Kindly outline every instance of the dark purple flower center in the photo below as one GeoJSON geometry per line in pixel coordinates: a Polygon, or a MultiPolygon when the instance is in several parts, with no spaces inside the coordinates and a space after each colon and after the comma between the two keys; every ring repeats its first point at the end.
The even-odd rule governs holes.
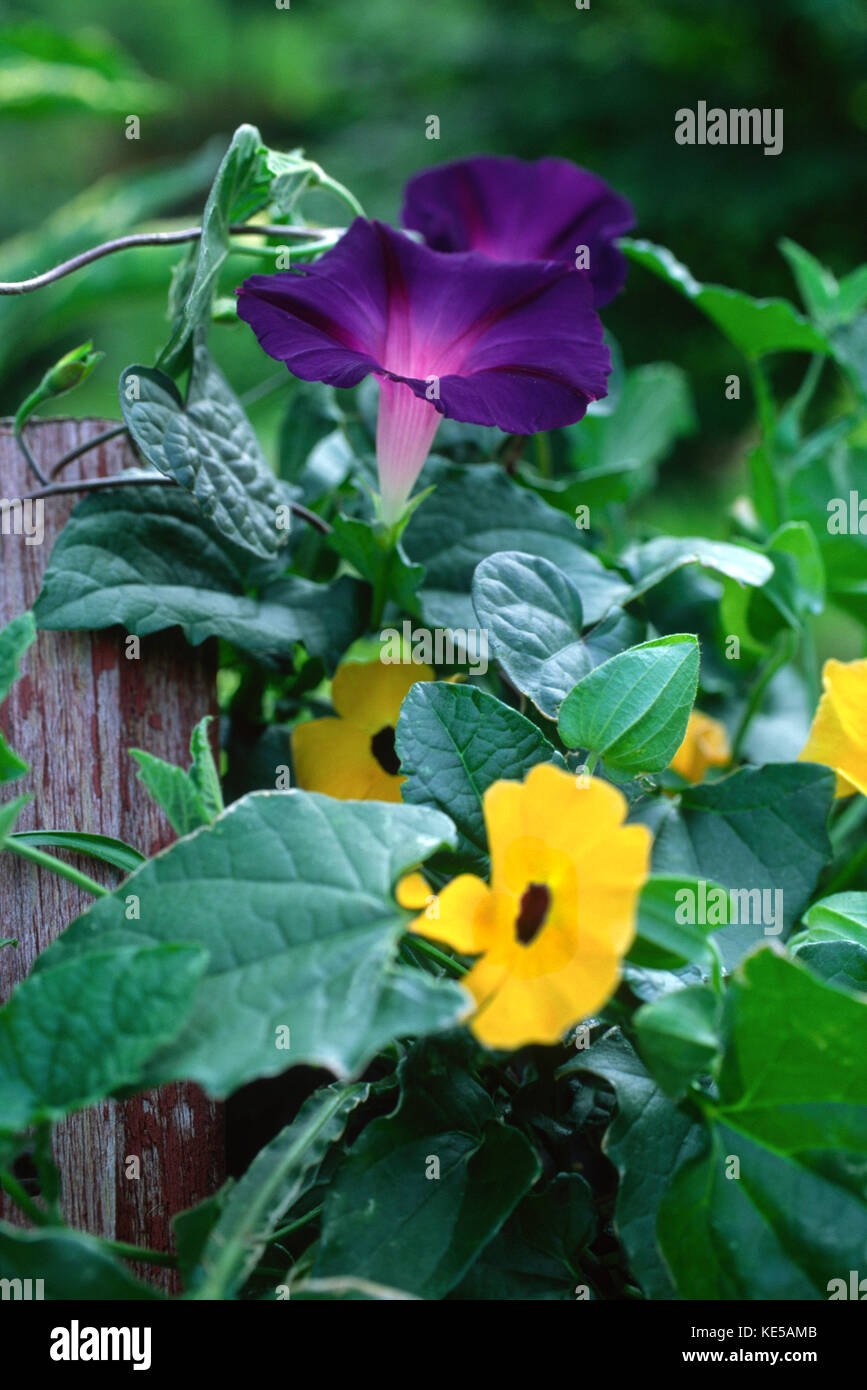
{"type": "Polygon", "coordinates": [[[519,913],[515,925],[516,939],[524,945],[530,945],[543,926],[550,907],[551,893],[546,884],[531,883],[522,895],[519,913]]]}
{"type": "Polygon", "coordinates": [[[372,736],[370,745],[372,753],[384,771],[392,776],[400,773],[400,762],[396,754],[395,741],[395,729],[391,726],[385,726],[372,736]]]}

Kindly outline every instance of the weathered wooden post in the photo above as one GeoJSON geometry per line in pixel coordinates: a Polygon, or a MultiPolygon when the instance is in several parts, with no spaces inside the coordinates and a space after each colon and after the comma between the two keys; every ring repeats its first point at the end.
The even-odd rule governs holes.
{"type": "MultiPolygon", "coordinates": [[[[119,837],[149,855],[169,844],[175,835],[138,780],[128,747],[142,747],[167,760],[187,766],[190,731],[203,714],[215,712],[215,655],[213,644],[191,649],[177,631],[142,639],[140,659],[127,659],[121,629],[90,634],[42,632],[23,660],[22,673],[3,709],[0,722],[16,750],[30,763],[30,774],[6,789],[7,797],[29,792],[34,795],[16,828],[81,829],[119,837]]],[[[71,1224],[93,1233],[166,1251],[171,1248],[170,1217],[214,1191],[224,1177],[223,1113],[195,1085],[179,1083],[120,1104],[109,1102],[71,1117],[56,1130],[55,1155],[62,1176],[64,1213],[71,1224]],[[140,1178],[126,1176],[130,1157],[139,1157],[140,1178]]],[[[19,946],[0,951],[0,1002],[28,972],[35,958],[92,899],[71,883],[10,853],[0,855],[0,936],[18,938],[19,946]]],[[[34,604],[53,544],[78,498],[64,495],[44,502],[44,543],[29,546],[21,534],[0,537],[0,627],[34,604]]],[[[46,472],[58,457],[110,427],[111,421],[49,419],[28,426],[28,443],[46,472]]],[[[0,422],[0,495],[9,500],[38,487],[15,443],[10,421],[0,422]]],[[[71,464],[65,476],[108,476],[137,463],[124,436],[111,440],[71,464]]],[[[118,877],[109,867],[73,856],[90,876],[113,886],[118,877]]],[[[172,1271],[139,1267],[138,1274],[165,1287],[173,1287],[172,1271]]],[[[0,1213],[13,1222],[19,1218],[0,1194],[0,1213]]]]}

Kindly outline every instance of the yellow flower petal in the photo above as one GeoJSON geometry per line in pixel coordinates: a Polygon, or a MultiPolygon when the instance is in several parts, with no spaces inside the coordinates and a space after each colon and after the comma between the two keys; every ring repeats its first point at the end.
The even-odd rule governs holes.
{"type": "Polygon", "coordinates": [[[597,778],[592,778],[583,786],[574,775],[548,764],[540,764],[532,769],[523,784],[505,781],[494,784],[484,795],[484,812],[492,858],[492,885],[499,890],[508,888],[504,857],[506,849],[518,839],[529,837],[546,843],[570,856],[608,838],[623,821],[627,809],[625,799],[617,789],[597,778]]]}
{"type": "Polygon", "coordinates": [[[465,874],[455,879],[438,894],[434,903],[428,906],[425,912],[410,924],[411,930],[447,945],[462,954],[478,954],[494,944],[506,925],[512,921],[512,900],[493,893],[483,881],[473,875],[465,874]]]}
{"type": "Polygon", "coordinates": [[[619,957],[613,952],[598,954],[582,951],[561,968],[544,974],[529,976],[518,966],[508,970],[496,964],[489,965],[487,956],[460,982],[472,992],[481,1007],[469,1022],[473,1033],[486,1046],[503,1049],[512,1049],[531,1043],[553,1044],[559,1041],[568,1029],[601,1008],[617,987],[620,975],[619,957]]]}
{"type": "Polygon", "coordinates": [[[406,778],[386,773],[372,751],[370,734],[345,720],[331,717],[298,724],[292,732],[291,739],[296,782],[302,789],[320,792],[339,799],[370,800],[397,802],[401,800],[400,787],[406,778]]]}
{"type": "Polygon", "coordinates": [[[684,738],[669,767],[689,783],[700,783],[709,767],[727,766],[731,758],[731,750],[725,725],[701,711],[693,710],[689,718],[684,738]]]}
{"type": "Polygon", "coordinates": [[[801,760],[823,763],[837,772],[836,797],[847,796],[857,790],[867,796],[867,658],[847,663],[832,659],[825,663],[822,674],[823,690],[806,745],[799,756],[801,760]]]}
{"type": "Polygon", "coordinates": [[[428,905],[428,900],[432,893],[432,889],[421,872],[413,872],[403,877],[398,884],[395,893],[398,903],[405,908],[420,910],[428,905]]]}
{"type": "Polygon", "coordinates": [[[418,681],[430,681],[434,679],[434,671],[428,666],[421,664],[390,664],[376,660],[369,662],[349,661],[340,666],[332,683],[332,702],[338,715],[372,735],[384,727],[396,725],[402,702],[412,685],[418,681]]]}
{"type": "Polygon", "coordinates": [[[292,749],[297,784],[304,789],[321,792],[339,799],[379,800],[396,803],[401,800],[400,789],[406,777],[386,770],[375,753],[371,741],[381,730],[394,730],[404,696],[415,682],[432,680],[435,674],[429,666],[388,664],[376,660],[368,662],[346,662],[336,672],[332,685],[332,701],[339,717],[321,719],[300,724],[292,731],[292,749]]]}

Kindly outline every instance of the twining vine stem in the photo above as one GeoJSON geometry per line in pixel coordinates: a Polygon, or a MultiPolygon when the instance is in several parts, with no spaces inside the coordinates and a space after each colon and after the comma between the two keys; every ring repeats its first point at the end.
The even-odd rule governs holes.
{"type": "Polygon", "coordinates": [[[102,444],[122,434],[128,433],[127,425],[119,424],[91,438],[64,454],[53,466],[49,471],[49,478],[53,479],[72,461],[102,444]]]}
{"type": "MultiPolygon", "coordinates": [[[[37,500],[68,493],[96,491],[115,487],[128,486],[140,487],[150,486],[176,487],[180,485],[173,479],[164,475],[142,474],[133,476],[120,476],[52,483],[38,490],[25,495],[21,500],[37,500]]],[[[304,520],[324,534],[330,534],[333,528],[323,518],[300,503],[292,501],[288,503],[291,512],[304,520]]]]}
{"type": "MultiPolygon", "coordinates": [[[[125,249],[146,246],[172,245],[200,239],[203,230],[200,226],[165,232],[134,233],[108,241],[79,254],[40,275],[19,282],[0,282],[0,295],[14,295],[32,292],[54,282],[103,257],[125,249]]],[[[247,224],[234,224],[229,227],[229,234],[237,236],[249,235],[311,238],[325,242],[333,240],[336,229],[318,229],[306,227],[247,224]]]]}

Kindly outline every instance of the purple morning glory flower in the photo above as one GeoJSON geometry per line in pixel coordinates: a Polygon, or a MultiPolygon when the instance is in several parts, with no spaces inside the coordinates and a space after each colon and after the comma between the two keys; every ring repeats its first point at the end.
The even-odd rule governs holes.
{"type": "Polygon", "coordinates": [[[400,518],[442,416],[523,434],[569,425],[584,416],[588,403],[605,395],[610,362],[586,275],[563,264],[499,264],[478,253],[443,255],[385,225],[358,218],[333,249],[302,271],[250,276],[238,291],[238,315],[251,325],[266,353],[286,364],[296,377],[351,388],[372,372],[380,382],[377,448],[383,519],[391,524],[400,518]]]}
{"type": "Polygon", "coordinates": [[[431,168],[412,177],[406,187],[402,219],[404,227],[421,232],[430,247],[447,253],[477,250],[497,260],[564,260],[575,266],[578,247],[585,246],[589,249],[589,271],[597,307],[607,304],[623,286],[627,269],[626,259],[613,243],[615,238],[633,228],[635,220],[631,204],[596,175],[562,158],[545,158],[530,163],[513,157],[480,156],[431,168]]]}

